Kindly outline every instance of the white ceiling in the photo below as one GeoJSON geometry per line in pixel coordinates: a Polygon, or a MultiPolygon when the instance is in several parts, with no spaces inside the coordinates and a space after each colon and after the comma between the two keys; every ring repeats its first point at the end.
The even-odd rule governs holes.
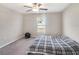
{"type": "MultiPolygon", "coordinates": [[[[62,12],[64,9],[68,7],[69,3],[46,3],[45,6],[46,9],[47,7],[48,11],[47,12],[62,12]]],[[[29,9],[30,8],[24,8],[24,4],[22,3],[3,3],[0,5],[2,5],[8,8],[16,11],[22,13],[35,13],[33,11],[27,12],[25,11],[29,9]]],[[[40,11],[40,13],[46,12],[47,11],[40,11]]]]}

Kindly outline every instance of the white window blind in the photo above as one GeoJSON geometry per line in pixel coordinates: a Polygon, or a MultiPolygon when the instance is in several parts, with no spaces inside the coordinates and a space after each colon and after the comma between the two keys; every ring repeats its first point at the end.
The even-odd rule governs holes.
{"type": "Polygon", "coordinates": [[[46,23],[47,17],[46,19],[46,14],[43,14],[37,17],[37,33],[40,34],[45,34],[46,32],[46,23]]]}

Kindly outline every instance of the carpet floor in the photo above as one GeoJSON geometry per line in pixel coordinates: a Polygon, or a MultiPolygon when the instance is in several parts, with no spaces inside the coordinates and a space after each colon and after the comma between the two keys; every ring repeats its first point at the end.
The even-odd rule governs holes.
{"type": "Polygon", "coordinates": [[[28,49],[33,42],[34,42],[34,38],[29,38],[31,39],[20,39],[6,46],[2,48],[0,48],[0,55],[26,55],[26,54],[28,51],[28,49]]]}

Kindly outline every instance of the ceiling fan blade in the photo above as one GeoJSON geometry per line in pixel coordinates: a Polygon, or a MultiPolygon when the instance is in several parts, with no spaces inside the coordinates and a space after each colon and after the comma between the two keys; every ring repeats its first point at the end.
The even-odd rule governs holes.
{"type": "Polygon", "coordinates": [[[32,9],[31,9],[27,10],[25,11],[28,12],[32,11],[32,9]]]}
{"type": "Polygon", "coordinates": [[[31,8],[32,8],[32,7],[24,5],[24,7],[31,8]]]}
{"type": "Polygon", "coordinates": [[[49,10],[45,8],[44,8],[40,8],[40,10],[49,10]]]}

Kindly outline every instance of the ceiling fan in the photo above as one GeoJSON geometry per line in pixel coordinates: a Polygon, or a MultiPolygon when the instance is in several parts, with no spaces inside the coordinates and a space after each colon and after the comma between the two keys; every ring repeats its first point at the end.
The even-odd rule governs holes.
{"type": "Polygon", "coordinates": [[[29,8],[30,9],[26,10],[26,12],[33,11],[38,11],[42,10],[47,11],[49,9],[42,7],[40,7],[44,5],[40,3],[33,3],[30,5],[24,5],[25,8],[29,8]]]}

